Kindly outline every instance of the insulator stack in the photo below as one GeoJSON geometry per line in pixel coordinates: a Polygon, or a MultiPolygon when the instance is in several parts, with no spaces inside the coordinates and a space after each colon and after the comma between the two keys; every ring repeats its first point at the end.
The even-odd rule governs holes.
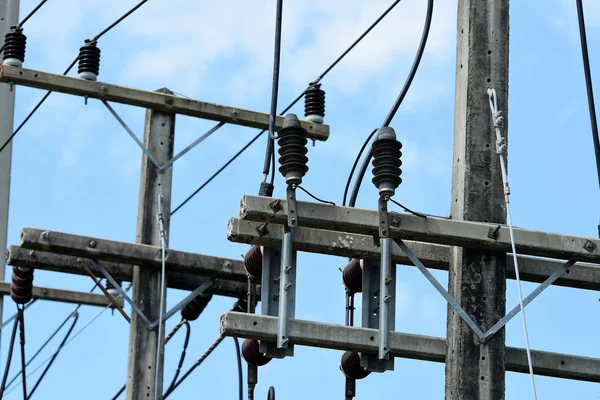
{"type": "Polygon", "coordinates": [[[100,49],[96,46],[96,42],[86,39],[84,46],[80,48],[78,70],[79,78],[87,80],[96,81],[99,74],[100,62],[100,49]]]}
{"type": "MultiPolygon", "coordinates": [[[[119,292],[112,283],[108,280],[106,280],[105,288],[106,288],[108,293],[115,297],[119,296],[119,292]]],[[[117,281],[117,283],[118,283],[120,284],[121,283],[117,281]]]]}
{"type": "Polygon", "coordinates": [[[323,123],[325,114],[325,92],[321,88],[321,84],[311,84],[305,93],[305,116],[307,121],[319,123],[323,123]]]}
{"type": "Polygon", "coordinates": [[[18,304],[26,304],[33,298],[33,288],[34,270],[29,268],[13,267],[11,287],[11,298],[18,304]]]}
{"type": "Polygon", "coordinates": [[[298,185],[302,182],[302,178],[309,169],[307,165],[309,159],[306,155],[308,151],[306,146],[307,142],[306,134],[306,130],[302,128],[300,122],[295,114],[289,114],[285,116],[283,127],[278,133],[279,137],[278,141],[280,158],[279,159],[279,170],[286,179],[286,184],[294,184],[298,185]]]}
{"type": "Polygon", "coordinates": [[[253,245],[245,255],[244,258],[244,265],[247,272],[251,277],[257,280],[260,280],[262,275],[262,265],[263,259],[261,246],[253,245]]]}
{"type": "Polygon", "coordinates": [[[25,58],[26,40],[26,36],[22,32],[22,28],[15,26],[11,26],[10,31],[5,36],[5,42],[3,54],[3,64],[18,67],[22,67],[25,58]]]}
{"type": "Polygon", "coordinates": [[[259,341],[255,339],[245,339],[242,344],[242,355],[245,360],[249,364],[256,366],[263,366],[272,360],[271,359],[262,354],[259,349],[259,341]]]}
{"type": "Polygon", "coordinates": [[[238,299],[232,308],[231,311],[238,312],[248,313],[248,303],[246,299],[238,299]]]}
{"type": "Polygon", "coordinates": [[[358,352],[347,351],[343,353],[341,360],[341,370],[347,378],[359,380],[364,378],[368,376],[370,372],[364,369],[360,364],[360,357],[358,352]]]}
{"type": "Polygon", "coordinates": [[[354,293],[362,293],[362,270],[359,259],[353,259],[344,267],[342,274],[343,281],[346,288],[349,292],[354,293]]]}
{"type": "Polygon", "coordinates": [[[400,176],[402,172],[400,168],[402,164],[401,159],[402,154],[400,150],[402,146],[400,142],[396,139],[395,131],[390,127],[385,127],[380,129],[376,140],[373,145],[373,176],[372,181],[379,190],[380,196],[386,196],[390,197],[394,195],[396,189],[400,184],[402,180],[400,176]]]}
{"type": "Polygon", "coordinates": [[[181,314],[182,318],[188,321],[193,321],[197,319],[204,310],[212,298],[212,294],[208,293],[206,294],[204,293],[197,296],[191,301],[187,304],[181,309],[181,314]]]}

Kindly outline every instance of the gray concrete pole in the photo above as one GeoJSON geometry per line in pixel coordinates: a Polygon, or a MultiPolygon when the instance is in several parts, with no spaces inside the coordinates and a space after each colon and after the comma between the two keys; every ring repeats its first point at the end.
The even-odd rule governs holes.
{"type": "MultiPolygon", "coordinates": [[[[451,214],[453,219],[499,223],[506,223],[506,213],[503,194],[503,183],[488,99],[486,91],[488,87],[496,88],[500,107],[507,121],[509,28],[509,0],[459,0],[458,5],[455,123],[451,214]]],[[[449,400],[479,399],[484,400],[503,400],[505,396],[505,330],[501,330],[485,344],[480,344],[475,335],[454,310],[448,307],[445,398],[449,400]]],[[[449,292],[484,331],[492,326],[505,315],[506,299],[506,254],[454,247],[452,251],[449,272],[449,292]]]]}

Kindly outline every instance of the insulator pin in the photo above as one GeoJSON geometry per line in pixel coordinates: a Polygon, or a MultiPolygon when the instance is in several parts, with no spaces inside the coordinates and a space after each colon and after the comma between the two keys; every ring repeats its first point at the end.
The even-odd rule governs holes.
{"type": "Polygon", "coordinates": [[[33,288],[34,270],[29,268],[13,267],[10,297],[18,304],[27,304],[33,297],[33,288]]]}
{"type": "Polygon", "coordinates": [[[87,80],[96,81],[99,74],[100,62],[100,49],[96,46],[96,42],[86,39],[84,46],[80,48],[78,70],[79,78],[87,80]]]}
{"type": "Polygon", "coordinates": [[[347,290],[352,293],[362,293],[362,270],[359,259],[352,259],[345,267],[343,270],[342,275],[343,282],[347,290]]]}
{"type": "Polygon", "coordinates": [[[360,357],[358,353],[350,351],[345,351],[342,356],[340,369],[346,377],[350,379],[354,379],[358,380],[367,377],[371,372],[366,370],[360,365],[360,357]]]}
{"type": "Polygon", "coordinates": [[[253,245],[244,257],[244,265],[247,272],[251,277],[257,280],[260,280],[262,275],[262,265],[263,259],[261,246],[253,245]]]}
{"type": "Polygon", "coordinates": [[[379,190],[380,196],[386,196],[390,197],[394,195],[396,189],[402,181],[400,177],[402,172],[400,168],[402,164],[401,159],[402,154],[400,150],[402,146],[400,142],[396,139],[396,135],[392,127],[385,127],[380,129],[376,140],[373,145],[373,176],[372,181],[379,190]]]}
{"type": "Polygon", "coordinates": [[[259,341],[255,339],[245,339],[242,344],[242,355],[245,360],[249,364],[256,366],[263,366],[272,360],[271,359],[262,354],[259,349],[259,341]]]}
{"type": "Polygon", "coordinates": [[[294,184],[298,185],[302,182],[302,178],[309,169],[307,165],[309,159],[306,155],[308,151],[306,146],[307,142],[306,134],[306,130],[302,128],[300,122],[295,114],[289,114],[285,116],[283,127],[278,133],[279,137],[278,141],[279,147],[278,151],[280,155],[279,162],[280,165],[279,170],[286,179],[286,184],[294,184]]]}
{"type": "Polygon", "coordinates": [[[191,301],[182,308],[180,313],[181,313],[182,318],[188,321],[193,321],[197,319],[204,310],[212,298],[212,294],[208,293],[204,293],[197,296],[191,301]]]}
{"type": "Polygon", "coordinates": [[[305,117],[307,121],[318,123],[323,123],[325,114],[325,92],[321,88],[321,84],[311,84],[305,93],[305,117]]]}
{"type": "Polygon", "coordinates": [[[10,31],[5,36],[5,41],[3,55],[3,65],[8,65],[16,67],[22,67],[25,58],[26,40],[26,36],[22,32],[22,28],[15,26],[11,26],[10,31]]]}

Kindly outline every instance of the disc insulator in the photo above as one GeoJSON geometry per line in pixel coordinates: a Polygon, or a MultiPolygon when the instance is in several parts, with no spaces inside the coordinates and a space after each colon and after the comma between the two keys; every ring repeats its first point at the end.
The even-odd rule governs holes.
{"type": "Polygon", "coordinates": [[[325,92],[321,88],[321,84],[311,84],[305,93],[305,116],[307,121],[319,123],[323,123],[325,114],[325,92]]]}
{"type": "Polygon", "coordinates": [[[244,265],[247,272],[251,277],[257,280],[260,280],[262,275],[262,264],[263,260],[261,247],[257,245],[253,245],[245,255],[244,258],[244,265]]]}
{"type": "Polygon", "coordinates": [[[78,72],[81,79],[91,80],[96,81],[98,76],[100,65],[100,49],[97,47],[96,42],[86,39],[85,41],[85,45],[80,48],[79,59],[78,72]]]}
{"type": "Polygon", "coordinates": [[[400,142],[396,139],[396,135],[392,127],[385,127],[380,129],[378,136],[373,145],[373,176],[372,181],[379,190],[380,195],[393,196],[396,188],[400,185],[401,181],[400,176],[402,172],[400,168],[402,164],[401,159],[402,154],[400,150],[402,146],[400,142]]]}
{"type": "Polygon", "coordinates": [[[362,270],[359,259],[353,259],[344,267],[342,274],[343,281],[345,286],[349,292],[354,293],[362,293],[362,270]]]}
{"type": "Polygon", "coordinates": [[[18,304],[26,304],[33,298],[33,288],[34,270],[29,268],[13,267],[11,287],[11,298],[18,304]]]}
{"type": "Polygon", "coordinates": [[[368,376],[371,372],[365,370],[360,364],[360,357],[358,352],[347,351],[343,353],[341,360],[341,366],[340,368],[344,374],[347,378],[359,380],[364,378],[368,376]]]}
{"type": "Polygon", "coordinates": [[[262,354],[259,349],[259,341],[255,339],[245,339],[242,344],[242,355],[246,362],[252,365],[257,366],[263,366],[272,360],[271,359],[262,354]]]}
{"type": "Polygon", "coordinates": [[[279,147],[278,151],[280,155],[279,162],[280,165],[279,170],[286,179],[286,183],[299,185],[302,181],[302,178],[309,169],[307,165],[309,159],[306,155],[308,151],[306,146],[307,142],[306,134],[306,130],[302,128],[300,122],[295,114],[287,114],[284,120],[283,127],[278,133],[279,137],[278,141],[279,147]]]}
{"type": "Polygon", "coordinates": [[[3,55],[3,64],[18,67],[22,67],[23,61],[24,63],[26,44],[26,36],[22,33],[22,29],[16,26],[12,26],[9,31],[5,36],[5,41],[3,55]]]}

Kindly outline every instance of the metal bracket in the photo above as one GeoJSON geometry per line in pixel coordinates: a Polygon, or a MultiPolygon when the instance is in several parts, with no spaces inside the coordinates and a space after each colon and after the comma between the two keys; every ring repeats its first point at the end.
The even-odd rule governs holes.
{"type": "Polygon", "coordinates": [[[384,197],[380,197],[378,204],[379,228],[379,235],[381,238],[385,238],[389,237],[390,231],[390,227],[388,211],[388,201],[384,197]]]}
{"type": "MultiPolygon", "coordinates": [[[[263,247],[263,263],[261,285],[261,315],[275,316],[279,316],[280,288],[280,280],[282,256],[279,249],[263,247]]],[[[260,341],[260,352],[271,358],[281,358],[294,355],[294,345],[288,344],[287,348],[277,348],[276,343],[271,342],[260,341]]],[[[287,295],[288,307],[288,318],[295,318],[295,288],[289,287],[287,295]]],[[[291,278],[295,283],[296,277],[296,270],[294,267],[289,273],[293,275],[291,278]]],[[[295,268],[296,258],[294,251],[293,260],[293,264],[295,268]]]]}
{"type": "Polygon", "coordinates": [[[297,211],[296,192],[296,185],[290,184],[292,185],[288,185],[286,190],[288,219],[287,223],[290,228],[294,228],[297,227],[298,221],[297,211]]]}
{"type": "MultiPolygon", "coordinates": [[[[362,327],[376,329],[380,329],[381,325],[382,298],[381,285],[381,271],[380,262],[367,260],[361,260],[361,264],[363,271],[363,278],[362,283],[363,287],[362,304],[362,327]]],[[[381,372],[394,370],[394,358],[380,359],[379,354],[371,354],[361,353],[361,366],[372,372],[381,372]]],[[[386,304],[387,308],[387,330],[395,330],[395,293],[396,283],[395,274],[396,268],[391,269],[392,278],[388,286],[388,290],[391,296],[386,304]]],[[[378,339],[381,341],[381,332],[378,339]]],[[[373,336],[373,340],[377,339],[373,336]]]]}

